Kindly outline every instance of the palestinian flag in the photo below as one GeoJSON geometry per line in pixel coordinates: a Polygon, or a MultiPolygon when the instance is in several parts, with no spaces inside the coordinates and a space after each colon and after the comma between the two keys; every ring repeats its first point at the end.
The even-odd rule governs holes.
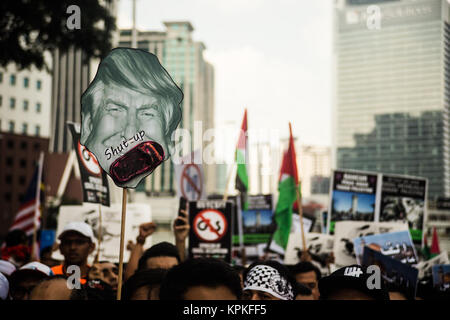
{"type": "Polygon", "coordinates": [[[291,229],[292,223],[293,205],[297,198],[296,189],[298,186],[298,174],[293,136],[292,135],[292,130],[290,130],[289,146],[287,152],[284,154],[280,173],[278,190],[279,192],[279,196],[275,212],[275,220],[277,225],[277,229],[273,235],[272,241],[269,248],[277,253],[284,254],[285,250],[287,246],[291,229]]]}
{"type": "Polygon", "coordinates": [[[432,258],[440,254],[440,250],[438,237],[437,232],[435,226],[433,229],[432,241],[430,253],[432,258]]]}
{"type": "Polygon", "coordinates": [[[428,246],[427,235],[428,234],[424,233],[424,245],[422,249],[422,254],[424,258],[424,260],[429,260],[431,257],[430,247],[428,246]]]}
{"type": "Polygon", "coordinates": [[[236,158],[237,168],[235,188],[240,191],[241,197],[242,209],[246,210],[248,205],[247,196],[249,185],[248,173],[247,166],[249,162],[248,159],[248,152],[247,119],[247,110],[245,110],[244,116],[240,133],[237,145],[235,157],[236,158]]]}

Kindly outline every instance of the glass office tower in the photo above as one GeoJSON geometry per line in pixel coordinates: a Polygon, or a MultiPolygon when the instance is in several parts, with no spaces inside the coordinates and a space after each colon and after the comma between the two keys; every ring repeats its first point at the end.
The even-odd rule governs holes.
{"type": "Polygon", "coordinates": [[[334,161],[336,168],[342,168],[427,177],[429,182],[428,194],[430,199],[439,196],[450,196],[449,127],[449,57],[450,26],[448,22],[449,8],[447,0],[377,0],[337,0],[334,9],[335,24],[334,51],[335,80],[334,130],[334,161]]]}

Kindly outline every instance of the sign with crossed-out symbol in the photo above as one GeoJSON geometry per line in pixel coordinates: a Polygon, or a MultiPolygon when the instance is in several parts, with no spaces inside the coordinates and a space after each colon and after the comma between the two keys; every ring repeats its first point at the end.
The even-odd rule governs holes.
{"type": "Polygon", "coordinates": [[[214,242],[220,240],[226,233],[228,228],[228,224],[226,219],[223,213],[217,210],[213,209],[207,209],[198,213],[195,217],[193,221],[193,226],[195,234],[203,241],[214,242]]]}

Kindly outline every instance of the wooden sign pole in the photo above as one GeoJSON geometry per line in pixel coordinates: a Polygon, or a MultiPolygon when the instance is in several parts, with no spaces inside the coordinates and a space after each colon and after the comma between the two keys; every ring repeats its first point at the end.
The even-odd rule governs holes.
{"type": "MultiPolygon", "coordinates": [[[[303,226],[303,218],[302,201],[302,197],[300,187],[301,189],[301,182],[299,178],[299,181],[296,181],[296,198],[298,207],[300,223],[301,232],[302,236],[303,251],[305,254],[307,250],[306,248],[306,244],[303,226]]],[[[289,123],[290,137],[293,137],[292,132],[292,127],[290,121],[289,123]]]]}
{"type": "Polygon", "coordinates": [[[122,281],[123,275],[123,262],[124,242],[125,224],[126,214],[127,192],[126,188],[123,188],[123,195],[122,208],[121,229],[120,247],[119,266],[118,285],[117,296],[117,300],[121,300],[122,281]]]}

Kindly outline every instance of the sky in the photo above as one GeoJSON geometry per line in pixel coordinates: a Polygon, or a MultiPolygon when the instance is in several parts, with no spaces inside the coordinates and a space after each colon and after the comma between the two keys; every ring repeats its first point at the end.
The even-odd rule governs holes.
{"type": "MultiPolygon", "coordinates": [[[[332,47],[332,0],[137,0],[137,11],[136,24],[138,30],[166,30],[162,21],[185,20],[190,21],[194,28],[193,39],[204,43],[206,47],[204,57],[215,67],[215,128],[225,128],[239,130],[242,120],[244,107],[248,110],[248,129],[268,130],[276,130],[281,139],[289,135],[288,122],[292,122],[293,132],[301,144],[331,145],[332,47]]],[[[132,25],[132,0],[119,0],[117,27],[129,29],[132,25]]]]}

